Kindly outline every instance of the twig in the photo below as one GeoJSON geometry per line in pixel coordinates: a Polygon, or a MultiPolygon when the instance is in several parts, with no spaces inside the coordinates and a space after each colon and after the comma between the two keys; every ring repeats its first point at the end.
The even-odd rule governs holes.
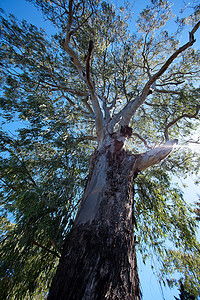
{"type": "Polygon", "coordinates": [[[0,178],[0,179],[4,184],[5,185],[11,189],[15,191],[17,191],[17,188],[16,188],[12,185],[8,183],[2,178],[0,178]]]}
{"type": "Polygon", "coordinates": [[[165,128],[164,133],[165,139],[166,141],[169,140],[168,130],[169,128],[170,127],[180,120],[180,119],[185,118],[195,118],[198,114],[200,107],[199,105],[197,105],[196,110],[197,111],[193,114],[183,114],[167,124],[165,128]]]}
{"type": "Polygon", "coordinates": [[[153,149],[153,147],[149,146],[148,145],[145,139],[141,137],[138,133],[133,133],[131,134],[137,137],[145,144],[146,148],[151,149],[153,149]]]}
{"type": "Polygon", "coordinates": [[[51,250],[45,246],[44,246],[40,244],[34,240],[31,240],[32,243],[37,246],[47,251],[48,252],[53,254],[59,258],[62,257],[56,252],[51,250]]]}

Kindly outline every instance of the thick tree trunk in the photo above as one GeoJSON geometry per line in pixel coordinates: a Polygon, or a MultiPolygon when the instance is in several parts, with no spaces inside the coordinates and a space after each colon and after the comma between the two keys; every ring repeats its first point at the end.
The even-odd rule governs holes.
{"type": "Polygon", "coordinates": [[[87,186],[75,222],[74,226],[69,235],[66,239],[57,272],[52,284],[49,294],[48,300],[72,300],[90,300],[101,299],[140,300],[140,292],[136,258],[134,231],[135,220],[134,215],[134,198],[133,181],[139,171],[144,170],[150,166],[159,162],[167,156],[172,150],[177,141],[168,141],[164,144],[154,149],[139,155],[130,155],[123,148],[125,139],[131,135],[132,130],[127,126],[123,126],[118,134],[107,135],[101,148],[96,152],[91,160],[89,176],[87,186]]]}
{"type": "Polygon", "coordinates": [[[138,157],[127,154],[122,148],[123,144],[116,140],[113,144],[96,152],[91,162],[90,172],[87,186],[83,198],[82,203],[76,218],[74,226],[68,237],[66,239],[57,272],[51,287],[48,299],[56,300],[61,299],[83,299],[87,300],[98,299],[131,299],[140,300],[140,295],[139,282],[136,258],[134,232],[134,216],[133,212],[134,202],[133,180],[137,173],[137,163],[138,157]]]}

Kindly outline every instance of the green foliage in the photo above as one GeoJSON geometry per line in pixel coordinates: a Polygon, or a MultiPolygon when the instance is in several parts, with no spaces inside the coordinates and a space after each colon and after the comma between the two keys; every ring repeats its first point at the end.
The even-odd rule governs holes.
{"type": "MultiPolygon", "coordinates": [[[[144,263],[149,256],[153,259],[156,254],[156,259],[160,269],[159,279],[164,285],[166,281],[172,286],[179,283],[174,279],[172,274],[177,271],[184,276],[185,286],[197,296],[200,286],[199,261],[199,245],[196,239],[197,224],[191,207],[184,201],[182,192],[179,188],[171,184],[171,179],[164,169],[159,169],[154,167],[143,174],[139,175],[136,180],[136,202],[135,206],[136,212],[136,219],[138,235],[138,249],[142,255],[144,263]]],[[[157,265],[152,265],[152,268],[157,268],[157,265]]]]}
{"type": "MultiPolygon", "coordinates": [[[[180,300],[195,300],[197,298],[192,294],[188,293],[184,286],[182,282],[180,280],[180,287],[179,289],[180,293],[179,297],[180,295],[180,300]]],[[[175,298],[177,300],[179,300],[176,296],[175,298]]]]}
{"type": "Polygon", "coordinates": [[[200,199],[197,199],[199,200],[195,203],[196,205],[195,210],[196,218],[199,222],[200,220],[200,199]]]}
{"type": "MultiPolygon", "coordinates": [[[[1,21],[0,69],[1,76],[0,113],[1,118],[0,145],[1,152],[0,163],[1,185],[0,196],[1,202],[0,291],[2,299],[40,299],[45,297],[54,274],[62,248],[63,240],[66,235],[70,231],[85,184],[89,165],[89,158],[95,147],[95,120],[89,93],[87,87],[80,77],[72,61],[62,47],[68,21],[68,1],[36,1],[31,1],[41,9],[45,17],[53,23],[56,33],[49,38],[42,29],[25,21],[19,21],[12,15],[7,18],[2,12],[1,21]]],[[[160,67],[179,45],[178,35],[167,33],[166,22],[172,19],[171,7],[167,1],[154,1],[134,19],[128,7],[121,7],[117,10],[109,2],[93,0],[77,1],[73,7],[76,18],[72,19],[73,36],[72,45],[84,66],[89,40],[94,40],[94,51],[91,61],[91,77],[95,82],[96,94],[112,107],[112,116],[140,94],[149,77],[157,72],[160,67]],[[134,33],[128,30],[135,20],[138,27],[134,33]]],[[[135,183],[135,211],[139,241],[138,249],[142,254],[144,262],[147,256],[156,255],[161,264],[160,281],[167,279],[169,284],[174,284],[172,277],[173,271],[179,271],[184,280],[184,285],[188,292],[195,291],[196,296],[199,292],[199,246],[195,237],[197,226],[191,207],[184,201],[182,191],[172,184],[171,176],[186,176],[191,173],[198,175],[200,163],[199,154],[181,146],[161,166],[152,168],[138,176],[135,183]]],[[[154,147],[164,141],[164,131],[167,125],[186,113],[194,114],[199,103],[199,51],[189,48],[168,69],[157,81],[152,94],[138,110],[130,122],[134,130],[143,140],[134,135],[126,147],[135,153],[145,150],[144,139],[149,146],[154,147]]],[[[181,118],[168,129],[170,138],[179,138],[183,146],[193,136],[199,125],[199,114],[192,118],[181,118]]],[[[194,18],[190,17],[178,23],[194,22],[194,18]]],[[[194,4],[195,18],[198,14],[198,6],[194,4]]]]}
{"type": "Polygon", "coordinates": [[[50,283],[54,273],[63,242],[64,237],[70,229],[72,224],[77,205],[81,197],[82,189],[85,183],[85,176],[88,165],[87,153],[89,154],[89,150],[85,149],[86,145],[81,139],[76,138],[67,132],[67,122],[64,127],[61,123],[57,124],[59,135],[53,134],[53,126],[49,126],[48,137],[46,130],[24,129],[20,129],[17,139],[12,139],[8,136],[2,135],[1,140],[2,147],[5,152],[5,156],[1,158],[0,170],[1,174],[2,184],[1,188],[2,192],[1,198],[2,212],[5,216],[2,220],[1,267],[1,289],[4,293],[5,299],[7,291],[7,297],[25,298],[25,296],[37,294],[41,291],[41,295],[47,292],[50,283]],[[5,291],[5,284],[7,288],[5,291]]]}
{"type": "Polygon", "coordinates": [[[64,79],[66,84],[70,74],[64,75],[70,60],[60,56],[56,39],[52,42],[47,40],[43,31],[24,21],[20,23],[12,16],[9,20],[2,19],[3,28],[2,33],[4,38],[1,47],[2,77],[3,90],[1,95],[2,129],[0,133],[0,146],[2,154],[0,158],[1,190],[1,245],[0,249],[1,257],[1,283],[0,287],[2,299],[16,299],[43,298],[47,292],[56,269],[64,238],[72,226],[74,217],[85,183],[87,173],[89,157],[92,153],[93,145],[88,141],[84,139],[83,135],[92,133],[92,121],[89,129],[83,123],[85,116],[77,99],[76,110],[72,110],[71,97],[61,93],[58,86],[64,79]]]}
{"type": "Polygon", "coordinates": [[[158,169],[154,167],[143,174],[139,175],[136,181],[136,190],[137,194],[136,201],[136,210],[138,229],[140,232],[139,236],[141,240],[142,252],[149,247],[153,248],[154,252],[158,251],[159,255],[164,249],[163,256],[165,251],[165,245],[162,249],[166,242],[166,239],[178,249],[182,248],[186,251],[196,245],[195,232],[196,222],[192,215],[192,211],[191,209],[184,200],[181,190],[171,185],[171,180],[164,169],[158,169]]]}

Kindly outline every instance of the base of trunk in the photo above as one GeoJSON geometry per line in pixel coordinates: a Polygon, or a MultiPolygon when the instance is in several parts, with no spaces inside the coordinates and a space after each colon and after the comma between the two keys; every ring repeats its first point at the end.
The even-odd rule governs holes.
{"type": "Polygon", "coordinates": [[[96,299],[120,299],[118,300],[132,299],[139,300],[140,296],[139,281],[137,271],[136,257],[134,243],[133,232],[110,232],[110,228],[105,226],[100,226],[93,222],[92,224],[79,226],[73,229],[67,239],[65,245],[59,265],[57,273],[53,281],[52,287],[50,291],[48,299],[52,299],[56,300],[63,299],[89,300],[96,299]]]}

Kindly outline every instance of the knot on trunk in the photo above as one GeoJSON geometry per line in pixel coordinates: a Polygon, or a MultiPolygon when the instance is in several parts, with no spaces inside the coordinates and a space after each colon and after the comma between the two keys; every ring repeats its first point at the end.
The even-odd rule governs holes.
{"type": "Polygon", "coordinates": [[[120,133],[121,136],[129,138],[132,136],[132,128],[126,125],[125,126],[121,126],[120,133]]]}

